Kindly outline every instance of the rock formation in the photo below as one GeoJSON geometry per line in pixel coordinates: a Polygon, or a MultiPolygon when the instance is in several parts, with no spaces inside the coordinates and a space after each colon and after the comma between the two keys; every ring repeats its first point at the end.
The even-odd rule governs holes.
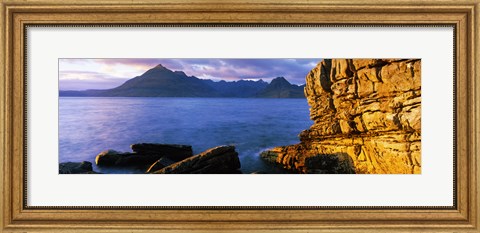
{"type": "Polygon", "coordinates": [[[208,150],[199,154],[186,159],[168,166],[156,171],[151,172],[157,174],[226,174],[239,173],[240,163],[237,153],[234,146],[220,146],[208,150]]]}
{"type": "Polygon", "coordinates": [[[146,155],[161,155],[170,159],[174,161],[179,161],[187,158],[192,156],[193,154],[192,146],[188,145],[167,144],[147,143],[140,143],[138,144],[133,144],[130,146],[133,151],[139,154],[146,155]]]}
{"type": "Polygon", "coordinates": [[[82,161],[84,162],[70,162],[60,163],[59,166],[59,174],[98,174],[97,172],[93,171],[92,167],[92,163],[91,163],[87,161],[82,161]]]}
{"type": "MultiPolygon", "coordinates": [[[[219,146],[208,150],[197,155],[193,155],[192,147],[188,145],[162,144],[144,143],[131,145],[132,152],[120,152],[113,150],[107,150],[98,154],[95,161],[98,166],[136,167],[142,169],[146,169],[146,173],[165,174],[235,174],[240,173],[240,161],[234,146],[219,146]]],[[[82,163],[74,163],[68,164],[69,166],[81,164],[87,170],[91,171],[92,165],[87,161],[82,163]]],[[[62,168],[66,165],[60,164],[60,172],[62,175],[62,168]]],[[[63,173],[75,173],[69,170],[63,173]]]]}
{"type": "Polygon", "coordinates": [[[175,161],[179,161],[189,157],[193,155],[191,146],[185,145],[164,144],[143,143],[139,144],[134,144],[130,146],[134,152],[120,152],[113,150],[108,150],[104,151],[97,155],[95,161],[98,166],[149,166],[161,158],[166,157],[170,159],[175,161]]]}
{"type": "Polygon", "coordinates": [[[421,173],[421,59],[325,59],[314,68],[306,77],[305,93],[310,107],[310,116],[314,123],[310,129],[303,131],[300,135],[301,144],[278,147],[260,154],[265,160],[281,164],[288,169],[303,173],[385,173],[402,174],[421,173]]]}
{"type": "Polygon", "coordinates": [[[167,157],[163,157],[161,158],[150,166],[147,170],[146,173],[151,173],[159,170],[163,168],[171,165],[175,163],[176,162],[169,159],[167,157]]]}

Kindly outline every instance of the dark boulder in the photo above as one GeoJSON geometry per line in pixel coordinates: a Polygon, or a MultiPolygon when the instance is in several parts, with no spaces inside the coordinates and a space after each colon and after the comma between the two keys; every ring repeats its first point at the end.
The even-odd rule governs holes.
{"type": "Polygon", "coordinates": [[[192,156],[193,152],[192,147],[188,145],[165,144],[147,143],[141,143],[139,144],[133,144],[130,146],[132,150],[138,154],[143,155],[159,155],[160,157],[164,156],[174,161],[180,161],[192,156]]]}
{"type": "Polygon", "coordinates": [[[100,166],[111,166],[115,165],[117,161],[125,157],[131,156],[133,154],[131,153],[121,152],[113,150],[106,150],[101,152],[96,156],[95,163],[100,166]]]}
{"type": "Polygon", "coordinates": [[[94,172],[92,168],[92,163],[91,163],[87,161],[82,161],[84,162],[70,162],[60,163],[59,166],[59,174],[95,174],[98,172],[94,172]]]}
{"type": "Polygon", "coordinates": [[[240,162],[236,151],[234,146],[220,146],[211,149],[166,167],[152,173],[159,174],[237,174],[241,172],[239,170],[240,166],[240,162]]]}
{"type": "Polygon", "coordinates": [[[156,154],[141,154],[125,152],[120,152],[113,150],[108,150],[102,152],[96,156],[96,160],[95,161],[98,166],[148,166],[150,165],[162,157],[162,155],[156,154]]]}

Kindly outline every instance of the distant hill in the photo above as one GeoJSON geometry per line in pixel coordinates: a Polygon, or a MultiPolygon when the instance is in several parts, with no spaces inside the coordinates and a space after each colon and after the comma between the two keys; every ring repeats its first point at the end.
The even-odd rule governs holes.
{"type": "Polygon", "coordinates": [[[278,77],[274,79],[273,79],[269,85],[267,87],[256,94],[256,97],[267,98],[305,98],[304,91],[304,86],[299,86],[290,84],[284,77],[278,77]]]}
{"type": "Polygon", "coordinates": [[[215,97],[219,96],[215,89],[196,77],[189,77],[184,72],[178,71],[172,71],[160,65],[157,66],[149,70],[140,76],[138,76],[127,81],[121,85],[115,88],[101,91],[87,91],[87,95],[92,96],[128,97],[215,97]]]}
{"type": "Polygon", "coordinates": [[[292,85],[287,80],[282,77],[276,78],[269,84],[262,80],[256,81],[244,80],[229,82],[223,81],[215,82],[211,80],[205,80],[192,76],[187,76],[183,71],[172,71],[160,64],[155,67],[147,71],[142,75],[132,78],[116,88],[104,90],[66,91],[60,91],[59,96],[84,97],[227,97],[248,98],[252,97],[263,98],[305,98],[303,91],[303,86],[292,85]]]}

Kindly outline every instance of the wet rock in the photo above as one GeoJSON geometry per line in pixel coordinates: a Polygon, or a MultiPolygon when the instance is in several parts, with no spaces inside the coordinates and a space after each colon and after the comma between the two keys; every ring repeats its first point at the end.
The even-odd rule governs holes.
{"type": "Polygon", "coordinates": [[[162,157],[162,155],[158,154],[149,154],[145,155],[134,153],[124,152],[120,152],[113,150],[107,150],[102,152],[97,155],[95,161],[98,166],[149,166],[162,157]]]}
{"type": "Polygon", "coordinates": [[[113,150],[106,150],[101,152],[96,156],[95,163],[99,166],[111,166],[115,165],[117,161],[123,158],[131,155],[131,153],[121,152],[113,150]]]}
{"type": "Polygon", "coordinates": [[[193,152],[192,147],[188,145],[167,144],[145,143],[138,144],[133,144],[130,146],[133,152],[142,155],[159,155],[160,157],[164,156],[174,161],[180,161],[192,156],[193,152]]]}
{"type": "Polygon", "coordinates": [[[211,149],[161,169],[152,173],[159,174],[233,174],[237,174],[241,172],[239,170],[240,166],[240,162],[236,151],[234,146],[220,146],[211,149]]]}
{"type": "Polygon", "coordinates": [[[95,174],[98,172],[94,172],[92,168],[92,163],[91,163],[87,161],[82,161],[84,162],[70,162],[60,163],[59,166],[59,174],[95,174]]]}

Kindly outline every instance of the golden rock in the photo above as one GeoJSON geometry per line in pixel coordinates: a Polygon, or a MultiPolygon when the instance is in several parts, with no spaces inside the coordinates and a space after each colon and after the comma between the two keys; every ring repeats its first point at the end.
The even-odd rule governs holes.
{"type": "Polygon", "coordinates": [[[279,147],[261,154],[262,158],[272,162],[280,163],[286,168],[302,173],[359,173],[382,174],[421,174],[421,59],[324,59],[306,77],[305,93],[310,107],[310,116],[314,123],[311,127],[300,134],[301,144],[279,147]]]}

